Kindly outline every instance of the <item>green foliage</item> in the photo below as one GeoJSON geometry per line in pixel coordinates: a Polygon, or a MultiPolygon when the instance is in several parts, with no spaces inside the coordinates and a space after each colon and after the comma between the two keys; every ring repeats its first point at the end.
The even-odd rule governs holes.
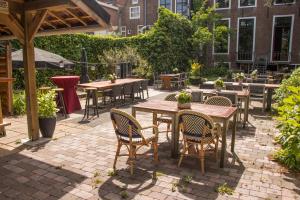
{"type": "Polygon", "coordinates": [[[112,80],[116,80],[117,78],[117,77],[115,73],[111,74],[109,74],[108,79],[112,81],[112,80]]]}
{"type": "Polygon", "coordinates": [[[252,77],[250,78],[256,79],[258,74],[258,72],[259,71],[255,70],[253,71],[252,71],[250,75],[252,77]]]}
{"type": "Polygon", "coordinates": [[[238,81],[241,81],[245,79],[245,74],[242,72],[238,73],[233,74],[234,79],[238,81]]]}
{"type": "Polygon", "coordinates": [[[42,92],[38,94],[38,99],[37,97],[38,105],[38,114],[40,118],[49,118],[56,117],[56,112],[58,111],[57,106],[55,101],[55,97],[56,97],[55,91],[51,90],[47,92],[46,93],[42,92]]]}
{"type": "Polygon", "coordinates": [[[278,108],[278,113],[279,115],[278,119],[279,123],[278,127],[280,131],[280,135],[277,137],[277,141],[282,145],[282,149],[276,152],[274,156],[277,160],[288,166],[290,169],[300,170],[300,87],[289,86],[286,88],[288,91],[288,96],[283,99],[278,108]]]}
{"type": "Polygon", "coordinates": [[[201,71],[201,76],[204,77],[212,77],[210,76],[219,77],[223,77],[227,75],[228,73],[228,68],[221,66],[217,66],[219,67],[204,67],[201,71]]]}
{"type": "Polygon", "coordinates": [[[279,88],[275,91],[275,96],[274,94],[273,98],[280,106],[283,102],[283,99],[289,96],[290,95],[290,91],[288,89],[289,86],[300,87],[300,67],[293,71],[293,72],[289,79],[285,79],[283,80],[279,88]]]}
{"type": "Polygon", "coordinates": [[[198,77],[196,76],[200,76],[201,68],[204,67],[200,64],[196,62],[194,62],[193,64],[192,62],[191,69],[191,73],[190,71],[191,76],[198,77]]]}
{"type": "Polygon", "coordinates": [[[227,194],[228,195],[233,195],[234,191],[231,187],[229,187],[227,183],[225,183],[219,186],[218,187],[216,190],[219,194],[223,195],[227,194]]]}
{"type": "Polygon", "coordinates": [[[214,83],[215,87],[218,88],[224,88],[225,85],[223,80],[221,80],[223,79],[219,77],[214,83]]]}
{"type": "Polygon", "coordinates": [[[178,103],[182,104],[189,103],[192,101],[192,95],[189,93],[185,91],[180,92],[176,97],[178,102],[178,103]]]}
{"type": "Polygon", "coordinates": [[[25,94],[23,90],[22,92],[14,93],[13,96],[13,111],[14,115],[22,115],[26,113],[26,103],[25,94]]]}

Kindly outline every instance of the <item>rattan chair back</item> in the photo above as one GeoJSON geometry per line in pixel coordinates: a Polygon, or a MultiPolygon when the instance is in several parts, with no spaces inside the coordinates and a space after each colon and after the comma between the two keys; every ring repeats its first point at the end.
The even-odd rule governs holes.
{"type": "Polygon", "coordinates": [[[166,96],[164,100],[167,101],[177,101],[176,96],[178,94],[175,93],[171,93],[173,94],[168,94],[170,95],[166,96]]]}
{"type": "Polygon", "coordinates": [[[232,104],[231,100],[226,97],[220,96],[213,96],[209,98],[205,101],[205,104],[212,105],[222,106],[226,106],[231,107],[232,105],[232,104]]]}

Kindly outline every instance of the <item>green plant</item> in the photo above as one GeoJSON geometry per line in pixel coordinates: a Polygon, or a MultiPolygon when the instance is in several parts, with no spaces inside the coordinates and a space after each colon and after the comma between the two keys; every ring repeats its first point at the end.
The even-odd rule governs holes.
{"type": "Polygon", "coordinates": [[[233,74],[234,79],[238,81],[243,81],[245,78],[245,74],[242,72],[238,73],[233,74]]]}
{"type": "Polygon", "coordinates": [[[39,93],[38,96],[37,100],[38,102],[38,114],[40,118],[49,118],[56,117],[56,112],[58,111],[57,106],[55,101],[55,97],[56,97],[55,91],[51,90],[45,93],[39,93]]]}
{"type": "Polygon", "coordinates": [[[192,97],[191,93],[185,92],[187,91],[183,91],[181,92],[176,96],[178,103],[182,104],[189,103],[192,101],[192,97]]]}
{"type": "Polygon", "coordinates": [[[280,104],[278,108],[278,113],[279,117],[277,118],[279,123],[278,127],[280,131],[280,135],[276,139],[281,145],[282,149],[278,150],[274,155],[274,158],[287,166],[292,169],[296,170],[300,170],[300,105],[300,87],[289,86],[287,88],[289,96],[285,97],[280,104]]]}
{"type": "Polygon", "coordinates": [[[196,62],[195,62],[191,64],[191,73],[190,71],[191,76],[197,77],[200,76],[201,68],[204,66],[196,62]]]}
{"type": "Polygon", "coordinates": [[[224,88],[225,87],[224,80],[223,82],[222,78],[219,77],[214,83],[215,87],[218,88],[224,88]]]}
{"type": "Polygon", "coordinates": [[[25,94],[23,90],[22,92],[14,93],[13,96],[13,111],[14,115],[22,115],[26,113],[26,107],[25,94]]]}
{"type": "Polygon", "coordinates": [[[127,199],[129,197],[128,193],[124,190],[125,191],[121,191],[120,195],[122,199],[127,199]]]}
{"type": "Polygon", "coordinates": [[[115,73],[111,74],[109,74],[108,79],[112,81],[112,80],[116,80],[117,78],[117,77],[115,73]]]}
{"type": "Polygon", "coordinates": [[[227,183],[225,183],[217,187],[216,191],[220,194],[222,195],[227,194],[227,195],[231,195],[235,192],[234,191],[231,187],[229,187],[227,183]]]}
{"type": "Polygon", "coordinates": [[[191,183],[193,177],[189,175],[185,175],[183,178],[183,181],[188,184],[191,183]]]}
{"type": "Polygon", "coordinates": [[[117,176],[118,174],[119,173],[115,170],[109,170],[108,172],[108,176],[117,176]]]}
{"type": "Polygon", "coordinates": [[[258,72],[259,71],[255,70],[253,71],[252,71],[250,75],[252,77],[250,78],[256,79],[258,74],[258,72]]]}

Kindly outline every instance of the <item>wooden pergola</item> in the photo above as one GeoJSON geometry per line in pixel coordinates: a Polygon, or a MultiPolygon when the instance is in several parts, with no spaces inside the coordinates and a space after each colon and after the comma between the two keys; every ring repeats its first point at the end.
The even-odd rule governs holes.
{"type": "Polygon", "coordinates": [[[38,36],[56,35],[63,34],[68,34],[82,32],[92,32],[110,28],[110,15],[98,4],[96,0],[0,0],[0,40],[6,40],[17,39],[22,44],[23,48],[24,69],[27,112],[28,131],[29,139],[34,140],[39,139],[39,130],[37,110],[37,103],[36,82],[35,69],[34,46],[33,39],[38,36]]]}

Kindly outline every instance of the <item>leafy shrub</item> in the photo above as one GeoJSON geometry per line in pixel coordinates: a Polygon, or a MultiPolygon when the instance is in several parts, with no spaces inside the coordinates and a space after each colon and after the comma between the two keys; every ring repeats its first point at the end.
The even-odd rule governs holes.
{"type": "Polygon", "coordinates": [[[220,78],[218,78],[214,83],[215,87],[218,88],[224,88],[225,86],[224,81],[220,78]]]}
{"type": "Polygon", "coordinates": [[[56,97],[55,91],[51,90],[45,93],[39,93],[38,96],[38,114],[40,118],[51,118],[56,116],[56,112],[58,111],[57,106],[55,101],[55,97],[56,97]]]}
{"type": "Polygon", "coordinates": [[[189,103],[192,101],[192,95],[189,93],[184,91],[182,92],[181,92],[176,96],[178,103],[182,104],[189,103]]]}
{"type": "Polygon", "coordinates": [[[23,92],[17,92],[19,93],[14,93],[13,96],[13,111],[14,115],[22,115],[26,113],[26,106],[25,93],[23,92]]]}
{"type": "Polygon", "coordinates": [[[277,141],[282,145],[282,149],[276,152],[274,156],[277,160],[288,166],[289,168],[293,169],[300,170],[300,87],[290,86],[286,87],[288,96],[284,98],[280,104],[281,106],[278,107],[278,111],[279,117],[278,116],[280,134],[277,138],[277,141]]]}
{"type": "Polygon", "coordinates": [[[283,103],[283,99],[290,95],[290,93],[288,89],[289,86],[300,87],[300,67],[295,70],[294,71],[290,77],[291,78],[285,79],[283,80],[281,84],[280,88],[278,88],[275,92],[275,96],[274,94],[273,98],[279,105],[279,106],[283,103]]]}
{"type": "Polygon", "coordinates": [[[219,77],[223,77],[227,75],[228,73],[228,68],[220,66],[221,67],[204,67],[201,72],[201,76],[206,77],[212,77],[210,76],[219,77]]]}

